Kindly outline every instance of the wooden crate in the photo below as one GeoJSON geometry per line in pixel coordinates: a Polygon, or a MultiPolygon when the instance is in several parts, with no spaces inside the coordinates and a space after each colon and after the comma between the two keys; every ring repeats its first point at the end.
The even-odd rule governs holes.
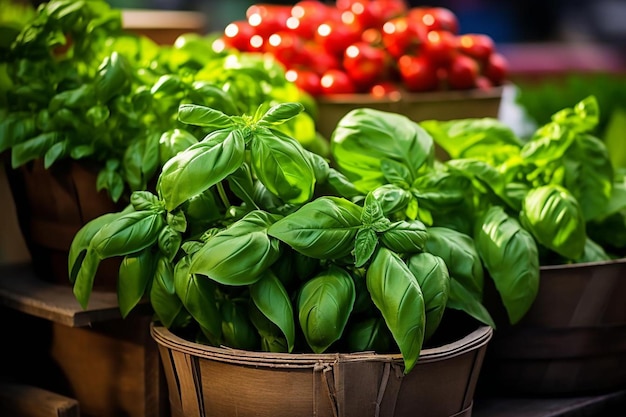
{"type": "Polygon", "coordinates": [[[0,265],[0,315],[3,319],[4,337],[11,342],[4,344],[0,374],[21,383],[30,385],[78,400],[82,417],[167,417],[169,413],[167,405],[167,390],[162,372],[156,344],[150,336],[149,326],[152,316],[146,305],[125,319],[120,318],[115,293],[94,292],[88,310],[83,310],[76,301],[69,286],[48,283],[36,277],[29,264],[16,265],[0,265]]]}

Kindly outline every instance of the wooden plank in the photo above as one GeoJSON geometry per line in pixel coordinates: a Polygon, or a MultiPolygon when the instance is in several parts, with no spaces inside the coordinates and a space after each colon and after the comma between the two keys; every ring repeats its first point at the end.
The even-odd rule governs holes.
{"type": "Polygon", "coordinates": [[[575,397],[540,398],[516,397],[489,397],[476,399],[472,415],[474,417],[579,417],[612,416],[623,415],[623,411],[626,407],[626,390],[609,393],[589,396],[575,397]]]}
{"type": "Polygon", "coordinates": [[[40,388],[28,385],[16,383],[0,381],[0,415],[16,417],[80,417],[79,404],[77,400],[40,388]]]}
{"type": "Polygon", "coordinates": [[[117,294],[113,292],[95,291],[91,295],[87,309],[83,309],[75,298],[69,285],[54,284],[47,282],[36,276],[30,263],[0,265],[0,304],[25,313],[71,327],[79,327],[88,326],[94,323],[120,318],[120,314],[117,299],[117,294]]]}

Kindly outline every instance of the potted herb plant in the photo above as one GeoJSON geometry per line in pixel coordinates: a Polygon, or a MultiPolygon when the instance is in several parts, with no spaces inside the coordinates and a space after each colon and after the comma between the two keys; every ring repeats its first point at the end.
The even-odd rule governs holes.
{"type": "MultiPolygon", "coordinates": [[[[539,260],[537,281],[537,265],[515,265],[530,272],[526,276],[520,275],[515,287],[504,286],[497,278],[499,274],[511,274],[510,270],[487,268],[495,284],[486,289],[485,301],[498,327],[488,353],[483,378],[485,392],[509,395],[567,395],[606,392],[622,388],[626,382],[623,339],[626,335],[626,314],[623,308],[626,284],[623,278],[625,261],[624,219],[626,203],[623,171],[613,165],[607,144],[595,135],[600,118],[600,110],[595,96],[589,96],[572,107],[556,112],[549,122],[539,128],[527,140],[519,140],[501,123],[492,119],[477,119],[446,122],[431,121],[421,124],[452,158],[447,167],[465,174],[480,192],[479,201],[496,201],[528,231],[537,243],[539,260]],[[519,299],[531,299],[531,293],[537,296],[524,316],[513,315],[511,308],[519,299]],[[498,299],[507,292],[512,300],[498,299]]],[[[496,230],[482,225],[482,233],[496,230]]],[[[480,252],[486,262],[494,260],[485,257],[478,240],[480,252]]],[[[500,234],[505,232],[503,224],[497,226],[500,234]]]]}
{"type": "Polygon", "coordinates": [[[189,34],[179,37],[174,45],[158,45],[149,38],[124,31],[120,10],[111,8],[105,1],[82,1],[54,0],[41,5],[21,29],[8,32],[0,59],[0,148],[18,210],[20,225],[37,269],[42,276],[54,276],[57,282],[67,283],[65,261],[71,240],[80,226],[98,215],[119,210],[127,204],[132,191],[152,188],[156,173],[169,157],[196,141],[192,126],[183,126],[176,118],[179,104],[190,101],[214,107],[228,114],[248,112],[264,102],[296,101],[306,103],[308,110],[283,128],[287,130],[298,129],[309,146],[318,146],[313,119],[314,103],[284,77],[284,71],[277,63],[260,55],[225,51],[216,52],[212,47],[212,37],[189,34]]]}
{"type": "MultiPolygon", "coordinates": [[[[414,415],[417,409],[429,416],[471,414],[473,392],[491,330],[489,314],[479,301],[484,269],[470,237],[447,227],[426,227],[432,213],[421,201],[446,196],[418,195],[389,183],[388,178],[422,181],[433,191],[443,180],[434,157],[434,143],[426,131],[405,116],[366,109],[346,117],[337,127],[331,147],[337,170],[322,156],[306,150],[296,139],[275,128],[304,110],[298,103],[263,105],[252,115],[230,116],[209,107],[187,103],[179,108],[179,121],[211,130],[203,139],[165,162],[154,192],[134,191],[128,209],[104,215],[84,225],[73,240],[68,266],[76,298],[87,307],[97,267],[106,258],[123,257],[118,279],[118,297],[123,317],[147,296],[157,316],[151,331],[159,345],[169,384],[173,415],[285,415],[317,413],[321,415],[414,415]]],[[[525,248],[518,253],[532,260],[533,252],[525,248]]],[[[468,179],[450,175],[467,189],[468,179]]]]}

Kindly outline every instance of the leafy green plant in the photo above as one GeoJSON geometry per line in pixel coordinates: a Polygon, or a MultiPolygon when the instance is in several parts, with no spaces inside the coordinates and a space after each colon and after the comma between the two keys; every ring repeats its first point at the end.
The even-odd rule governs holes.
{"type": "Polygon", "coordinates": [[[626,151],[622,143],[623,131],[626,125],[626,85],[623,74],[606,72],[592,72],[588,73],[572,73],[558,79],[548,78],[539,82],[535,81],[519,82],[517,86],[518,93],[515,100],[524,110],[533,122],[539,125],[547,124],[553,114],[563,108],[571,107],[589,95],[593,95],[597,100],[602,111],[599,115],[599,120],[592,133],[605,142],[609,151],[609,155],[614,168],[620,170],[626,169],[626,151]]]}
{"type": "Polygon", "coordinates": [[[37,159],[42,159],[46,168],[66,160],[76,160],[86,163],[98,171],[97,188],[107,190],[113,200],[127,202],[131,191],[149,189],[162,164],[176,153],[192,144],[203,127],[182,124],[176,119],[180,104],[192,102],[212,107],[230,115],[253,112],[261,103],[302,102],[308,110],[281,127],[288,132],[298,130],[304,143],[319,147],[314,122],[315,106],[313,100],[285,79],[283,68],[273,60],[259,55],[226,51],[216,52],[212,47],[213,37],[189,34],[179,37],[174,45],[158,45],[146,37],[125,31],[122,27],[121,12],[112,8],[103,0],[90,1],[54,0],[40,6],[33,18],[12,33],[8,48],[0,55],[0,152],[10,150],[12,167],[17,168],[37,159]]]}
{"type": "Polygon", "coordinates": [[[74,239],[68,262],[75,297],[87,307],[99,261],[114,256],[124,257],[119,276],[118,297],[125,316],[146,296],[160,321],[167,327],[182,332],[203,343],[280,352],[374,350],[378,352],[401,351],[407,374],[415,366],[423,346],[436,332],[447,309],[459,310],[484,323],[496,325],[482,297],[486,280],[493,280],[512,323],[518,322],[532,304],[538,288],[540,265],[544,261],[574,262],[610,258],[589,236],[588,222],[601,222],[624,207],[609,169],[603,169],[607,156],[602,144],[587,133],[597,118],[597,103],[591,98],[560,112],[526,144],[496,119],[413,122],[404,116],[371,109],[355,109],[343,117],[334,130],[330,146],[333,165],[276,127],[296,116],[304,108],[295,102],[261,107],[252,115],[232,116],[203,105],[181,105],[178,117],[182,123],[211,128],[211,132],[166,162],[158,178],[156,192],[134,192],[127,210],[106,215],[85,225],[74,239]],[[436,143],[454,157],[447,161],[437,161],[434,156],[436,143]]]}

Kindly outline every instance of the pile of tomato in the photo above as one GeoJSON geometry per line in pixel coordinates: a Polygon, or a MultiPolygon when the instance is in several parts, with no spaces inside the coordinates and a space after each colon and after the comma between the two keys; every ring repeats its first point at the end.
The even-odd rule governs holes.
{"type": "Polygon", "coordinates": [[[502,84],[507,78],[507,61],[496,49],[492,38],[485,34],[475,33],[461,34],[457,15],[449,9],[441,7],[411,7],[403,0],[338,0],[332,5],[314,0],[302,0],[292,5],[283,5],[264,3],[253,4],[246,10],[246,19],[232,22],[226,26],[220,39],[221,47],[228,47],[247,52],[270,53],[285,66],[287,78],[314,96],[347,93],[368,93],[381,96],[401,89],[416,92],[481,88],[486,89],[502,84]]]}

